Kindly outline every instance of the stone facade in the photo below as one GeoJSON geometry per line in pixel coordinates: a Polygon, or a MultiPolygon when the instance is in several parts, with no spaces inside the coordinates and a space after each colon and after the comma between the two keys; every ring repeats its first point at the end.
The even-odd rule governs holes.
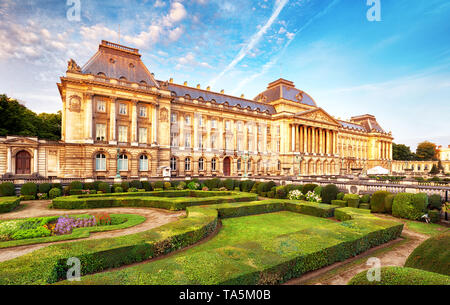
{"type": "Polygon", "coordinates": [[[387,168],[392,167],[392,134],[384,131],[372,115],[355,116],[348,121],[337,119],[318,106],[308,94],[296,88],[293,82],[281,79],[269,84],[266,90],[252,100],[211,91],[209,87],[204,89],[174,83],[172,79],[168,81],[157,81],[142,62],[138,50],[103,41],[97,53],[81,69],[74,60],[69,61],[68,69],[58,86],[62,101],[62,141],[51,142],[30,138],[12,137],[0,138],[0,174],[6,176],[20,176],[39,175],[45,177],[76,178],[114,178],[118,173],[123,177],[133,178],[162,177],[164,169],[176,177],[215,176],[260,176],[327,175],[347,174],[356,171],[362,172],[378,165],[387,168]]]}

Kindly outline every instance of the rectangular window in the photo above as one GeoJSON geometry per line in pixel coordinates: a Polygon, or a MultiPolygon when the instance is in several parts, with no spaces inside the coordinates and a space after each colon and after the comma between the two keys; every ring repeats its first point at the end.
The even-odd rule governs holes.
{"type": "Polygon", "coordinates": [[[177,147],[178,145],[178,137],[177,133],[171,133],[171,137],[170,140],[171,144],[169,144],[173,147],[177,147]]]}
{"type": "Polygon", "coordinates": [[[96,124],[96,137],[97,141],[105,141],[106,139],[106,125],[104,124],[96,124]]]}
{"type": "Polygon", "coordinates": [[[140,106],[139,113],[140,117],[147,117],[147,107],[143,106],[141,108],[140,106]]]}
{"type": "Polygon", "coordinates": [[[241,132],[242,130],[242,122],[238,122],[237,127],[238,132],[241,132]]]}
{"type": "Polygon", "coordinates": [[[216,119],[212,119],[211,122],[211,128],[217,128],[217,123],[216,119]]]}
{"type": "Polygon", "coordinates": [[[191,117],[190,116],[186,116],[185,119],[185,123],[186,125],[190,125],[191,123],[191,117]]]}
{"type": "Polygon", "coordinates": [[[260,124],[258,124],[257,129],[257,130],[259,134],[262,132],[262,128],[260,124]]]}
{"type": "Polygon", "coordinates": [[[177,114],[176,113],[172,113],[171,116],[171,123],[176,123],[177,121],[177,114]]]}
{"type": "Polygon", "coordinates": [[[277,149],[276,147],[278,153],[279,151],[280,153],[280,140],[277,140],[277,149]]]}
{"type": "Polygon", "coordinates": [[[248,150],[251,151],[252,151],[253,147],[253,143],[251,138],[249,138],[248,141],[248,150]]]}
{"type": "Polygon", "coordinates": [[[147,128],[139,128],[139,143],[146,144],[147,142],[147,128]]]}
{"type": "Polygon", "coordinates": [[[106,105],[105,101],[97,101],[97,111],[100,112],[106,112],[106,105]]]}
{"type": "Polygon", "coordinates": [[[239,137],[237,140],[237,151],[242,151],[242,141],[239,137]]]}
{"type": "Polygon", "coordinates": [[[185,135],[185,147],[190,148],[191,146],[191,133],[189,132],[188,131],[185,135]]]}
{"type": "Polygon", "coordinates": [[[205,126],[203,125],[204,123],[203,116],[199,116],[199,126],[201,127],[205,126]]]}
{"type": "Polygon", "coordinates": [[[225,128],[226,130],[230,130],[231,123],[229,122],[231,121],[226,121],[225,124],[225,128]]]}
{"type": "Polygon", "coordinates": [[[119,104],[119,114],[124,115],[128,114],[127,113],[127,105],[125,104],[119,104]]]}
{"type": "Polygon", "coordinates": [[[203,136],[204,135],[200,134],[198,136],[198,147],[199,149],[203,148],[203,136]]]}
{"type": "Polygon", "coordinates": [[[128,142],[128,127],[126,126],[119,126],[118,129],[119,134],[118,137],[118,141],[124,143],[128,142]]]}
{"type": "Polygon", "coordinates": [[[211,135],[211,148],[214,149],[216,148],[216,135],[211,135]]]}

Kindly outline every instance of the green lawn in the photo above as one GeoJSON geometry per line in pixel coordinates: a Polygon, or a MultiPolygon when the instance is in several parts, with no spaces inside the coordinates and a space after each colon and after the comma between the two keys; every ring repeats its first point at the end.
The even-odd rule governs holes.
{"type": "Polygon", "coordinates": [[[285,211],[273,213],[226,219],[222,220],[223,226],[218,235],[205,243],[167,258],[119,270],[96,274],[83,277],[82,281],[73,284],[144,284],[210,284],[233,283],[233,279],[240,277],[250,278],[250,282],[259,276],[259,271],[285,263],[286,259],[296,257],[299,253],[309,254],[326,245],[334,245],[343,241],[334,232],[341,224],[332,220],[285,211]],[[321,228],[318,232],[314,232],[311,228],[321,228]]]}

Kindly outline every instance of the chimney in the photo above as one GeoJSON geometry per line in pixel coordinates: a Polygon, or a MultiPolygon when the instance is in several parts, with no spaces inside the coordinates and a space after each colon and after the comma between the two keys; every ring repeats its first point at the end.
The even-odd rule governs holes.
{"type": "Polygon", "coordinates": [[[184,86],[188,86],[188,82],[186,80],[184,83],[184,86]]]}

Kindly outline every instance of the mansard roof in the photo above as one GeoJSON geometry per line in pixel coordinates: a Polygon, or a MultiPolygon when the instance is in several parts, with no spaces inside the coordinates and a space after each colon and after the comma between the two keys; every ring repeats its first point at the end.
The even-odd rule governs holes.
{"type": "Polygon", "coordinates": [[[151,86],[159,86],[152,75],[141,60],[141,56],[138,49],[128,47],[106,41],[102,41],[96,54],[81,69],[83,74],[103,75],[109,78],[122,79],[130,82],[141,83],[151,86]]]}
{"type": "Polygon", "coordinates": [[[239,106],[242,108],[249,108],[253,111],[267,112],[270,114],[275,114],[276,112],[273,106],[256,102],[251,100],[214,92],[172,83],[166,83],[167,87],[168,86],[167,90],[172,91],[176,96],[181,97],[189,96],[189,98],[194,99],[202,99],[205,101],[209,101],[214,102],[218,104],[224,104],[226,103],[230,106],[239,106]]]}
{"type": "Polygon", "coordinates": [[[373,131],[381,133],[386,133],[376,120],[375,116],[368,114],[365,115],[357,116],[351,118],[351,122],[354,123],[358,124],[363,126],[367,132],[371,132],[373,131]]]}
{"type": "Polygon", "coordinates": [[[266,91],[263,92],[254,98],[255,101],[261,101],[269,103],[277,100],[282,99],[317,107],[316,102],[312,98],[312,97],[303,91],[296,88],[293,82],[281,78],[269,84],[266,91]]]}

